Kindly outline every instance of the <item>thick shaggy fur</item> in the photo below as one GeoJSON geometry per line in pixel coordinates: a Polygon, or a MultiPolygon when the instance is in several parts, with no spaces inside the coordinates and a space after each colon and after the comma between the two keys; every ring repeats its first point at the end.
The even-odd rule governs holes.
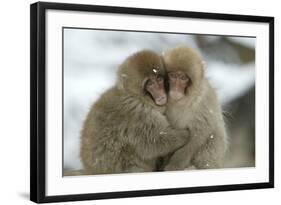
{"type": "Polygon", "coordinates": [[[197,168],[217,168],[222,166],[226,148],[226,135],[225,126],[220,105],[219,104],[215,93],[213,89],[205,78],[202,61],[198,54],[194,52],[191,48],[185,47],[178,47],[165,52],[163,56],[167,72],[176,71],[183,71],[191,79],[191,83],[187,89],[184,97],[178,101],[169,100],[167,107],[166,115],[170,124],[175,128],[180,129],[190,129],[190,140],[186,145],[175,152],[170,159],[165,167],[165,170],[181,170],[193,165],[197,168]]]}
{"type": "Polygon", "coordinates": [[[171,128],[165,116],[163,115],[165,107],[157,106],[151,98],[143,89],[143,81],[147,76],[156,73],[164,75],[164,70],[162,61],[160,56],[151,51],[141,51],[129,57],[125,61],[119,68],[118,73],[118,81],[116,85],[104,93],[96,103],[92,106],[84,123],[81,135],[81,147],[80,155],[86,174],[100,174],[130,172],[138,172],[155,171],[158,157],[166,155],[170,152],[174,151],[185,144],[189,132],[185,130],[171,128]]]}

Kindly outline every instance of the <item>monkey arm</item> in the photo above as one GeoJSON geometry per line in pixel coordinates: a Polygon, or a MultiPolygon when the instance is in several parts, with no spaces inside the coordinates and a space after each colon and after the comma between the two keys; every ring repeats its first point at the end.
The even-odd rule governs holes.
{"type": "Polygon", "coordinates": [[[175,152],[167,165],[163,170],[182,170],[188,167],[193,163],[196,162],[194,165],[198,168],[203,166],[209,166],[218,162],[219,157],[220,147],[225,147],[220,144],[225,142],[225,130],[223,121],[222,117],[218,114],[212,114],[214,113],[220,113],[220,109],[215,106],[216,103],[209,100],[205,100],[206,104],[205,106],[199,106],[202,108],[201,113],[199,112],[194,120],[189,122],[188,127],[191,132],[190,140],[186,145],[175,152]],[[204,108],[212,108],[212,113],[208,109],[204,111],[204,108]],[[207,164],[206,160],[211,161],[207,164]],[[209,156],[210,153],[214,153],[212,155],[209,156]],[[213,158],[214,160],[210,160],[213,158]],[[210,162],[213,161],[214,163],[210,162]]]}
{"type": "Polygon", "coordinates": [[[185,145],[187,142],[189,138],[189,131],[187,130],[182,130],[178,129],[178,130],[168,127],[167,128],[161,131],[157,132],[152,132],[147,135],[142,136],[138,136],[138,140],[136,141],[131,141],[130,144],[134,146],[137,153],[137,154],[143,158],[148,159],[156,158],[167,155],[168,154],[172,152],[185,145]]]}
{"type": "Polygon", "coordinates": [[[216,133],[218,134],[212,136],[212,138],[208,138],[206,144],[204,144],[194,156],[192,160],[192,164],[198,169],[214,168],[218,168],[222,167],[226,149],[226,135],[223,129],[216,133]]]}
{"type": "Polygon", "coordinates": [[[190,138],[189,142],[175,152],[170,159],[169,162],[164,169],[164,170],[168,171],[175,170],[182,170],[188,167],[189,166],[193,156],[200,148],[201,147],[206,143],[207,137],[205,136],[193,134],[193,135],[190,136],[190,138]]]}
{"type": "Polygon", "coordinates": [[[192,164],[198,169],[209,168],[219,168],[222,164],[226,148],[226,134],[224,126],[220,125],[215,125],[215,127],[209,129],[211,134],[204,134],[208,128],[204,130],[197,129],[197,132],[193,133],[192,134],[188,143],[173,154],[164,170],[182,170],[186,168],[192,164]]]}

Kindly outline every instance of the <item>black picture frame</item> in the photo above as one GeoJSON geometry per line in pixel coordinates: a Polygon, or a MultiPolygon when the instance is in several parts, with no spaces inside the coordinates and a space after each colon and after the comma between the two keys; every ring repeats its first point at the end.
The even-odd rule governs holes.
{"type": "Polygon", "coordinates": [[[180,194],[204,192],[239,190],[251,189],[270,188],[274,188],[274,18],[262,16],[236,15],[223,14],[165,10],[161,10],[141,8],[133,8],[89,5],[39,2],[31,5],[30,10],[30,120],[30,200],[38,203],[67,201],[86,200],[91,200],[117,198],[161,195],[180,194]],[[97,193],[66,195],[46,196],[46,168],[45,164],[46,160],[46,104],[46,82],[45,77],[46,71],[45,46],[46,28],[46,9],[74,11],[98,12],[105,13],[117,13],[133,15],[141,15],[178,17],[183,18],[208,19],[237,21],[260,22],[269,24],[269,110],[269,181],[258,183],[240,184],[236,185],[232,184],[226,185],[183,188],[178,188],[151,190],[144,190],[117,192],[97,193]]]}

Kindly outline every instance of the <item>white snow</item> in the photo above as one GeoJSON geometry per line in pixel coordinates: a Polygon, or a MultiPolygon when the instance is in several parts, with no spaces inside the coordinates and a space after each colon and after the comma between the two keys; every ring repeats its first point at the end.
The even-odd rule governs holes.
{"type": "Polygon", "coordinates": [[[255,38],[251,38],[239,37],[227,37],[228,40],[229,38],[229,40],[234,42],[245,46],[253,49],[255,48],[255,38]]]}
{"type": "Polygon", "coordinates": [[[255,64],[240,65],[226,64],[219,62],[210,62],[206,71],[206,75],[214,89],[216,89],[219,100],[222,104],[226,104],[238,97],[242,96],[246,92],[254,85],[255,81],[255,64]]]}

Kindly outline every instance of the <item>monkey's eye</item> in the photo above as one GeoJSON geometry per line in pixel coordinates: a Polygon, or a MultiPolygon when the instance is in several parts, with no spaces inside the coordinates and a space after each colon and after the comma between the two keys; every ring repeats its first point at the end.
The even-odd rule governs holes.
{"type": "Polygon", "coordinates": [[[188,81],[189,79],[186,75],[182,75],[181,77],[180,75],[180,79],[184,81],[188,81]]]}
{"type": "Polygon", "coordinates": [[[167,74],[169,75],[168,76],[171,78],[176,78],[177,77],[176,73],[171,72],[167,74]]]}
{"type": "Polygon", "coordinates": [[[158,82],[162,82],[163,80],[163,76],[158,75],[156,79],[157,79],[158,82]]]}
{"type": "Polygon", "coordinates": [[[149,80],[147,80],[146,85],[147,86],[151,86],[155,83],[153,81],[149,80]]]}

